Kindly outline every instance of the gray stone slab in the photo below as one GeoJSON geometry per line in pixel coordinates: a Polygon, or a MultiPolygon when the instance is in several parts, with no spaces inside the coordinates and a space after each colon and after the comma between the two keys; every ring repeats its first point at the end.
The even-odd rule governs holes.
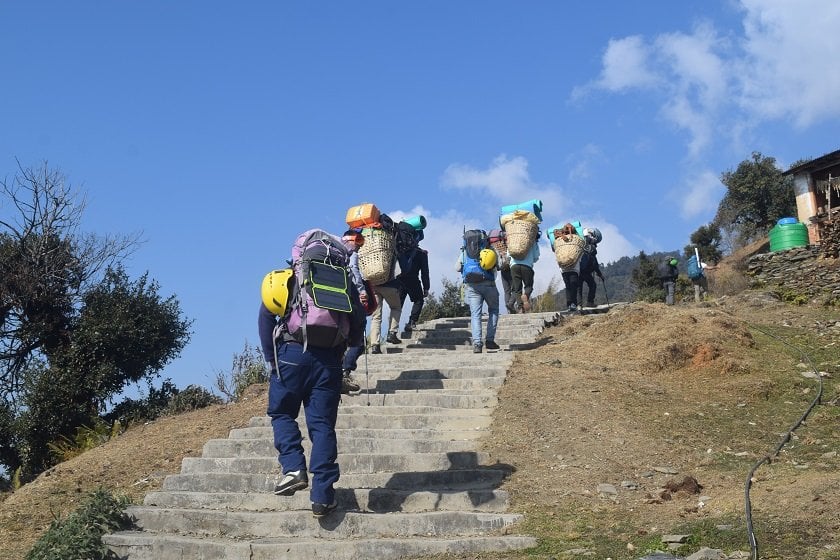
{"type": "Polygon", "coordinates": [[[333,539],[408,537],[419,535],[438,536],[466,534],[477,531],[498,531],[522,519],[521,515],[459,511],[403,513],[399,515],[350,512],[339,510],[324,519],[314,519],[310,510],[277,512],[226,511],[201,509],[163,508],[144,506],[130,506],[126,511],[138,529],[154,533],[174,533],[184,535],[212,537],[223,535],[229,538],[269,538],[284,535],[293,535],[297,538],[310,538],[333,539]]]}
{"type": "MultiPolygon", "coordinates": [[[[465,491],[435,492],[382,488],[372,489],[357,489],[339,488],[335,495],[341,510],[383,513],[392,512],[457,511],[505,512],[508,506],[508,493],[498,489],[478,489],[465,491]]],[[[298,492],[293,496],[278,496],[268,492],[245,492],[237,493],[170,491],[156,491],[146,495],[144,505],[171,508],[239,510],[246,511],[274,511],[307,510],[310,506],[309,493],[305,491],[298,492]]]]}

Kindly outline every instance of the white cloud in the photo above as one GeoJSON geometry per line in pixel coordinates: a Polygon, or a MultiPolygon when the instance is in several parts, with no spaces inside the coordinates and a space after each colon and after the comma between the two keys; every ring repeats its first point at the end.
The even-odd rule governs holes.
{"type": "Polygon", "coordinates": [[[587,180],[591,178],[593,166],[604,163],[607,159],[604,153],[600,147],[594,144],[587,144],[580,152],[569,158],[571,165],[571,169],[568,176],[570,181],[578,182],[587,180]]]}
{"type": "Polygon", "coordinates": [[[819,119],[840,117],[840,74],[836,69],[836,55],[840,50],[840,4],[833,0],[802,0],[795,2],[783,0],[742,0],[741,4],[745,13],[742,45],[745,55],[740,64],[742,78],[740,104],[743,109],[761,118],[789,118],[801,127],[806,127],[819,119]]]}
{"type": "Polygon", "coordinates": [[[542,184],[532,181],[528,169],[528,161],[522,156],[511,158],[503,154],[495,157],[487,169],[478,169],[466,164],[451,164],[444,172],[441,178],[441,184],[446,187],[464,190],[475,190],[488,195],[503,205],[510,204],[532,199],[541,199],[546,207],[561,213],[566,203],[561,195],[559,185],[551,183],[542,184]]]}
{"type": "Polygon", "coordinates": [[[671,195],[677,201],[682,217],[687,219],[694,218],[704,213],[713,212],[717,209],[719,201],[727,188],[720,181],[718,175],[708,169],[685,178],[682,183],[671,195]]]}
{"type": "Polygon", "coordinates": [[[644,39],[640,36],[631,36],[620,39],[611,39],[602,58],[603,68],[597,83],[599,87],[612,91],[620,91],[632,88],[646,88],[654,86],[661,80],[650,67],[651,47],[645,44],[644,39]]]}
{"type": "Polygon", "coordinates": [[[840,73],[836,72],[835,57],[840,50],[840,4],[833,0],[739,0],[743,15],[742,28],[721,35],[709,21],[698,24],[690,33],[672,32],[649,38],[636,35],[610,40],[605,48],[600,75],[592,83],[573,89],[572,98],[577,99],[594,88],[616,93],[625,93],[632,90],[648,93],[660,103],[660,116],[689,135],[687,146],[689,156],[697,160],[717,135],[735,143],[745,131],[769,120],[788,119],[802,129],[820,120],[840,117],[840,73]]]}

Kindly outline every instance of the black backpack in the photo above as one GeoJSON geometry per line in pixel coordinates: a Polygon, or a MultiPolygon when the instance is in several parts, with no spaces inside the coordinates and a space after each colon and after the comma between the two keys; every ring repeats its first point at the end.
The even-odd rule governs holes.
{"type": "Polygon", "coordinates": [[[402,221],[396,224],[395,233],[395,251],[398,257],[410,257],[411,253],[418,247],[418,237],[417,232],[413,226],[407,222],[402,221]]]}

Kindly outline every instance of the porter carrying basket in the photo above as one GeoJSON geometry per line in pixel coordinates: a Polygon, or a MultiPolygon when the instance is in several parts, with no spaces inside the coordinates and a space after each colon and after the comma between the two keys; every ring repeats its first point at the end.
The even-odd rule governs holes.
{"type": "Polygon", "coordinates": [[[558,235],[555,231],[554,249],[555,255],[558,265],[562,268],[572,268],[580,258],[583,252],[585,245],[585,240],[576,234],[567,233],[558,235]]]}
{"type": "Polygon", "coordinates": [[[509,253],[513,258],[520,259],[525,258],[536,239],[538,234],[538,224],[524,220],[515,219],[506,223],[504,227],[507,234],[507,248],[509,253]]]}
{"type": "Polygon", "coordinates": [[[365,241],[358,251],[358,261],[361,275],[373,285],[381,285],[389,280],[394,258],[394,236],[386,230],[375,228],[365,228],[361,231],[365,241]]]}

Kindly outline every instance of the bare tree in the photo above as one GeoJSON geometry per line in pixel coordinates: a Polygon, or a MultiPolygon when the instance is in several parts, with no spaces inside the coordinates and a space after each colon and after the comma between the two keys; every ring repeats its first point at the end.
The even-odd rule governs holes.
{"type": "Polygon", "coordinates": [[[0,397],[12,399],[20,388],[23,373],[33,360],[48,360],[51,350],[60,346],[65,342],[83,293],[100,278],[106,269],[121,262],[135,250],[140,242],[140,233],[122,236],[101,236],[79,232],[86,203],[84,197],[76,194],[61,171],[50,168],[46,161],[38,167],[24,168],[18,161],[18,171],[11,181],[0,180],[0,397]]]}

